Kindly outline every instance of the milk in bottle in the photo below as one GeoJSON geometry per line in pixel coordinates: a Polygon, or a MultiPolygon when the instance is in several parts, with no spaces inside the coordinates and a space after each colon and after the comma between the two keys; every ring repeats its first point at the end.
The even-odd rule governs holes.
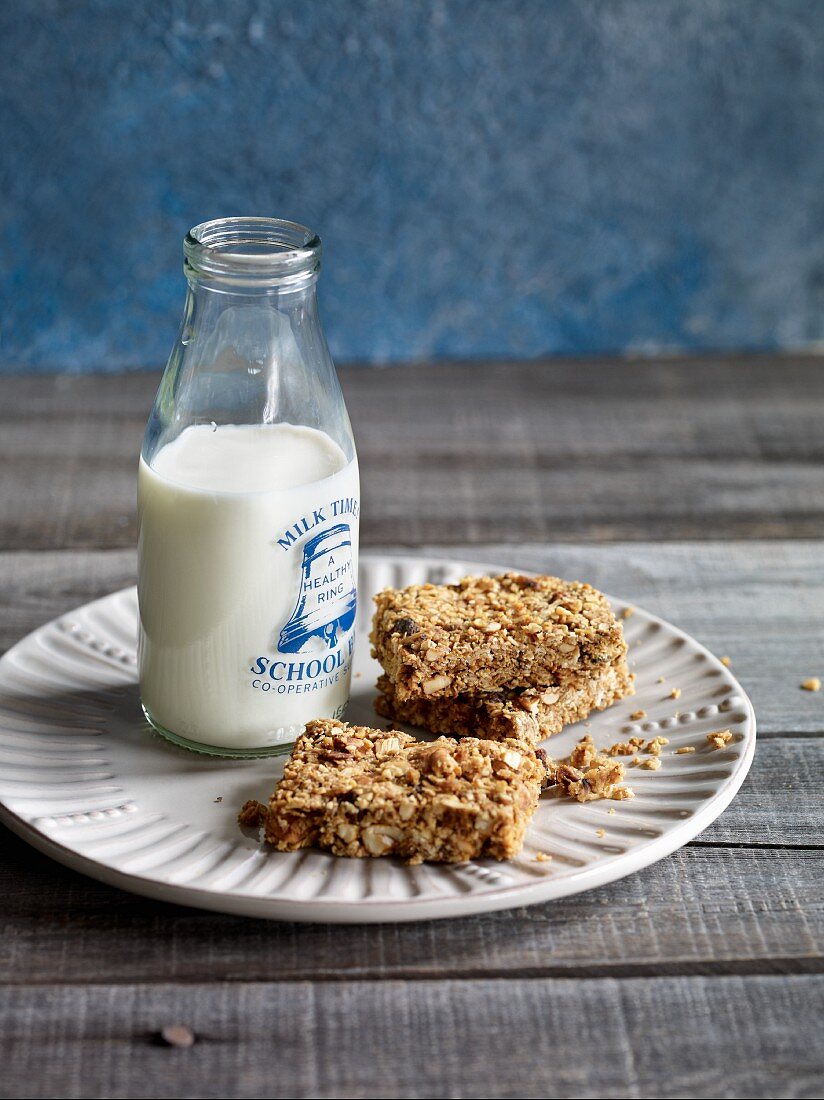
{"type": "Polygon", "coordinates": [[[139,531],[140,678],[142,706],[152,725],[171,740],[202,751],[239,755],[281,751],[291,743],[309,718],[342,715],[348,698],[356,614],[359,487],[357,460],[343,400],[317,318],[314,294],[320,243],[307,229],[267,219],[230,219],[197,227],[186,239],[186,272],[190,286],[180,341],[171,356],[149,424],[138,471],[139,531]]]}

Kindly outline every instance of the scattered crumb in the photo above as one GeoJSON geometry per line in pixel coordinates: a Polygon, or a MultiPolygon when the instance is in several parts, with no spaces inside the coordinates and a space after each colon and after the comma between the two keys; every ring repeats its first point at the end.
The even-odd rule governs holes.
{"type": "Polygon", "coordinates": [[[254,828],[262,825],[265,819],[267,808],[264,804],[254,799],[249,799],[243,806],[238,814],[238,822],[241,826],[254,828]]]}
{"type": "Polygon", "coordinates": [[[599,837],[603,837],[606,835],[606,831],[604,828],[600,828],[596,830],[596,832],[599,837]]]}
{"type": "Polygon", "coordinates": [[[621,786],[616,789],[611,796],[613,800],[626,800],[634,798],[634,793],[633,789],[627,786],[621,786]]]}
{"type": "Polygon", "coordinates": [[[732,733],[728,728],[727,730],[715,731],[707,734],[706,740],[715,748],[720,749],[724,748],[732,739],[732,733]]]}
{"type": "Polygon", "coordinates": [[[725,655],[720,658],[720,662],[726,667],[730,667],[732,663],[730,657],[725,655]]]}
{"type": "Polygon", "coordinates": [[[676,749],[674,754],[678,755],[685,754],[693,753],[696,751],[695,746],[687,745],[688,746],[683,746],[676,749]]]}
{"type": "Polygon", "coordinates": [[[561,793],[583,802],[599,799],[624,800],[634,798],[634,793],[631,788],[624,785],[625,764],[614,759],[618,755],[629,755],[643,751],[647,756],[644,760],[638,755],[633,756],[629,766],[640,766],[653,772],[661,767],[661,747],[670,743],[668,738],[659,736],[646,740],[642,737],[633,737],[625,742],[617,742],[611,746],[600,750],[596,747],[591,735],[586,733],[578,742],[566,760],[555,763],[553,772],[554,784],[561,793]]]}
{"type": "Polygon", "coordinates": [[[647,742],[644,748],[644,752],[653,756],[660,756],[662,747],[665,745],[669,744],[669,739],[661,736],[656,736],[647,742]]]}
{"type": "Polygon", "coordinates": [[[635,608],[630,606],[625,607],[621,613],[621,617],[626,620],[632,617],[635,612],[635,608]]]}
{"type": "Polygon", "coordinates": [[[362,677],[362,673],[360,672],[355,672],[354,674],[354,678],[360,678],[362,677]]]}
{"type": "Polygon", "coordinates": [[[644,745],[644,737],[634,736],[623,742],[617,742],[603,751],[612,756],[623,755],[632,755],[644,745]]]}
{"type": "Polygon", "coordinates": [[[674,699],[676,700],[680,698],[681,694],[681,689],[676,687],[671,690],[670,694],[670,698],[674,699]]]}
{"type": "Polygon", "coordinates": [[[599,753],[595,746],[590,733],[581,738],[573,749],[568,759],[569,764],[573,767],[579,769],[584,769],[588,768],[598,761],[599,753]]]}
{"type": "Polygon", "coordinates": [[[552,856],[547,853],[542,851],[538,851],[534,857],[534,861],[542,863],[552,861],[552,856]]]}
{"type": "Polygon", "coordinates": [[[660,675],[657,679],[657,683],[664,683],[665,681],[665,677],[660,675]]]}
{"type": "Polygon", "coordinates": [[[598,751],[590,734],[581,738],[567,759],[554,765],[554,783],[561,792],[581,802],[603,799],[623,800],[634,797],[631,789],[623,786],[624,764],[611,758],[615,755],[610,751],[598,751]]]}
{"type": "Polygon", "coordinates": [[[169,1046],[180,1048],[188,1048],[194,1045],[195,1041],[195,1036],[191,1029],[185,1026],[179,1025],[164,1027],[160,1032],[160,1037],[163,1043],[169,1046]]]}
{"type": "Polygon", "coordinates": [[[633,722],[647,717],[647,713],[644,709],[640,709],[635,711],[630,714],[630,718],[633,722]]]}
{"type": "Polygon", "coordinates": [[[821,689],[821,680],[817,677],[811,677],[804,680],[799,686],[804,690],[812,692],[819,692],[821,689]]]}
{"type": "Polygon", "coordinates": [[[661,747],[669,743],[669,738],[659,736],[646,740],[640,736],[634,736],[623,742],[617,742],[601,751],[610,756],[632,756],[641,751],[651,755],[660,755],[661,747]]]}
{"type": "Polygon", "coordinates": [[[214,800],[215,803],[222,803],[223,799],[223,796],[217,796],[214,800]]]}
{"type": "Polygon", "coordinates": [[[623,787],[624,769],[623,764],[609,762],[605,764],[600,764],[583,771],[565,764],[556,765],[555,774],[555,781],[561,792],[581,802],[585,802],[602,799],[618,799],[631,798],[632,794],[621,793],[628,789],[623,787]]]}
{"type": "Polygon", "coordinates": [[[612,807],[608,809],[608,814],[613,816],[616,812],[615,808],[612,807]]]}

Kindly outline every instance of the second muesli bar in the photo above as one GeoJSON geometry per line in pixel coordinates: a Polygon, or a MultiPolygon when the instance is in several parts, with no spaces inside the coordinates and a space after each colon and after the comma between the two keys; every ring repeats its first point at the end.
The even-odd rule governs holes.
{"type": "Polygon", "coordinates": [[[395,697],[401,701],[418,696],[453,696],[465,692],[476,694],[521,687],[551,687],[561,669],[587,672],[618,663],[627,655],[623,631],[605,597],[590,585],[549,576],[530,577],[512,572],[495,577],[468,577],[452,585],[423,584],[400,589],[386,588],[375,597],[376,609],[371,637],[373,652],[392,681],[395,697]]]}
{"type": "Polygon", "coordinates": [[[560,731],[566,726],[584,719],[594,711],[604,709],[634,691],[632,679],[624,660],[613,666],[607,666],[587,675],[570,672],[559,672],[556,684],[546,688],[511,689],[481,694],[462,693],[456,696],[420,696],[402,700],[398,699],[390,678],[385,674],[379,678],[375,708],[378,714],[394,722],[408,723],[433,733],[457,736],[478,736],[494,740],[516,738],[536,743],[560,731]]]}

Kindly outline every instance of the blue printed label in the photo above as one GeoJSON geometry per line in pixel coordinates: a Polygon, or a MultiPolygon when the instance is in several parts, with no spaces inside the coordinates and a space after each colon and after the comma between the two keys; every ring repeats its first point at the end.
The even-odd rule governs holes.
{"type": "Polygon", "coordinates": [[[298,520],[272,542],[277,553],[301,554],[299,585],[292,613],[283,624],[273,624],[272,646],[278,652],[254,658],[250,671],[253,675],[252,688],[282,695],[304,694],[333,686],[349,673],[354,647],[353,629],[357,610],[357,597],[351,522],[357,523],[359,507],[357,498],[342,498],[316,509],[298,520]]]}

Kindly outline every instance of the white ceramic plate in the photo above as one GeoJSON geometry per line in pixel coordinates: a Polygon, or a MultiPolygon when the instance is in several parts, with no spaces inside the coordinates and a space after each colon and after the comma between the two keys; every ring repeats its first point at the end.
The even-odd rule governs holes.
{"type": "MultiPolygon", "coordinates": [[[[169,745],[149,729],[140,712],[136,681],[136,594],[133,587],[100,599],[36,630],[0,659],[0,817],[19,835],[60,862],[113,885],[162,900],[238,914],[303,921],[368,922],[439,918],[530,904],[590,889],[632,873],[671,853],[706,828],[731,801],[749,769],[755,746],[755,719],[751,704],[729,671],[691,637],[639,608],[625,623],[638,694],[591,719],[591,731],[598,746],[637,733],[668,736],[660,771],[628,769],[634,800],[583,804],[545,796],[532,820],[521,857],[507,864],[486,860],[458,865],[407,866],[395,860],[346,860],[315,851],[287,854],[264,851],[236,825],[236,812],[248,797],[266,800],[282,770],[282,758],[234,761],[203,757],[169,745]],[[727,726],[735,737],[724,750],[710,748],[706,733],[727,726]],[[694,744],[695,753],[675,755],[675,748],[694,744]],[[648,717],[633,723],[629,715],[642,708],[648,717]],[[535,861],[538,851],[552,855],[551,862],[535,861]],[[669,697],[673,686],[682,689],[677,703],[669,697]]],[[[385,585],[452,581],[483,566],[416,558],[363,557],[360,574],[360,606],[350,722],[375,724],[371,702],[379,666],[368,656],[368,597],[385,585]]],[[[579,724],[550,739],[550,755],[563,757],[586,730],[579,724]]]]}

